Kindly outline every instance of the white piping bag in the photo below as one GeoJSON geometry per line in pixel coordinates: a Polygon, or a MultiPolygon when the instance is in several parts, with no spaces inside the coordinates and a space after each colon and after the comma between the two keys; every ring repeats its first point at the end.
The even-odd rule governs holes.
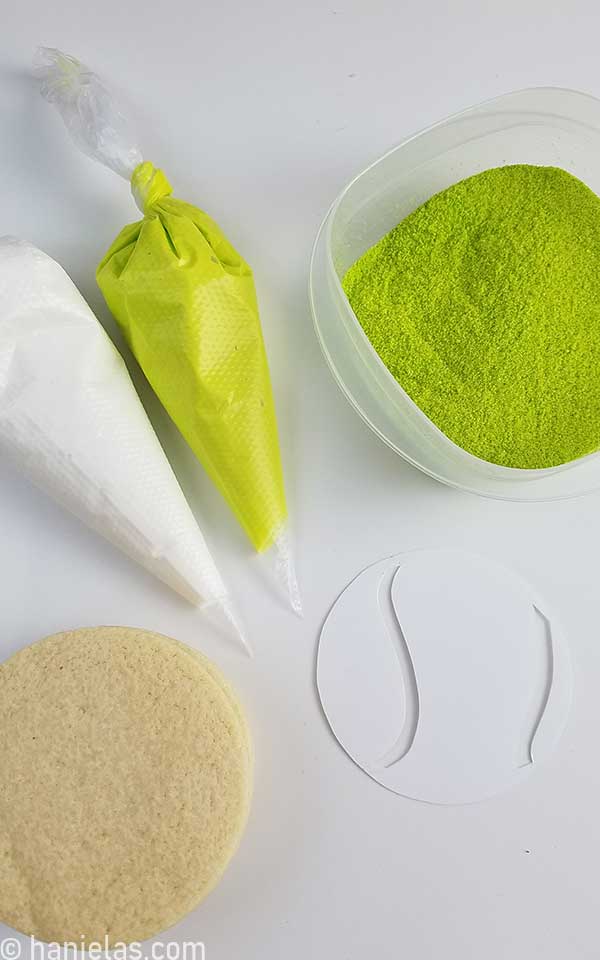
{"type": "Polygon", "coordinates": [[[59,264],[28,242],[0,237],[0,450],[30,479],[72,513],[185,598],[203,608],[214,622],[233,631],[245,643],[228,594],[200,531],[135,390],[123,360],[74,284],[59,264]]]}

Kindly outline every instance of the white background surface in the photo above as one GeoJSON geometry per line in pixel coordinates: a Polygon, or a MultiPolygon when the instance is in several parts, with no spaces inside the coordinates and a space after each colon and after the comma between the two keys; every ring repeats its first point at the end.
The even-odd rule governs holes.
{"type": "Polygon", "coordinates": [[[55,630],[97,623],[125,623],[164,631],[208,652],[235,683],[250,715],[258,753],[253,815],[241,849],[217,891],[171,933],[174,938],[205,941],[207,960],[389,959],[597,959],[600,774],[598,767],[600,643],[597,619],[600,494],[575,502],[529,505],[489,502],[446,489],[405,465],[375,438],[347,405],[328,373],[313,334],[306,293],[310,247],[325,209],[350,176],[408,134],[477,101],[530,84],[565,85],[600,95],[597,2],[398,2],[179,2],[172,4],[24,0],[3,5],[0,47],[0,231],[29,238],[63,263],[110,331],[114,330],[94,283],[94,266],[122,225],[137,216],[125,182],[79,155],[28,74],[32,50],[39,41],[78,55],[127,93],[146,157],[163,166],[180,196],[200,204],[216,217],[255,269],[279,413],[290,503],[296,528],[307,617],[298,622],[272,596],[240,533],[180,438],[145,389],[142,397],[244,614],[258,655],[252,663],[208,634],[197,614],[0,465],[1,657],[55,630]],[[518,790],[475,806],[440,808],[403,799],[385,791],[354,767],[336,744],[318,707],[314,685],[315,648],[320,624],[339,590],[359,569],[382,556],[425,546],[461,546],[488,554],[516,569],[547,595],[567,629],[575,667],[575,704],[567,732],[554,759],[518,790]]]}

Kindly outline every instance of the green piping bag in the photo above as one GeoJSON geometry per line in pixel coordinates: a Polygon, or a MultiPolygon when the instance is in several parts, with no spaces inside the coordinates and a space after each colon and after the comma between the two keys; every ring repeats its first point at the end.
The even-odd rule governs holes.
{"type": "Polygon", "coordinates": [[[130,181],[132,193],[144,218],[123,228],[97,268],[97,280],[108,305],[153,390],[231,508],[256,550],[274,556],[275,571],[297,613],[301,608],[288,534],[288,519],[272,391],[262,335],[252,271],[209,216],[197,207],[173,197],[166,175],[141,157],[125,118],[98,77],[73,58],[52,49],[40,48],[36,59],[44,96],[57,106],[74,141],[83,151],[130,181]]]}

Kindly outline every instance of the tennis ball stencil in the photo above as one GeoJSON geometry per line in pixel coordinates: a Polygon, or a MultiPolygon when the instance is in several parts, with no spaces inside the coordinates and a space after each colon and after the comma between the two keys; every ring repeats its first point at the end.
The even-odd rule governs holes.
{"type": "Polygon", "coordinates": [[[373,779],[394,792],[420,800],[444,804],[473,802],[492,795],[523,781],[552,753],[564,729],[571,701],[572,677],[567,647],[557,622],[531,588],[509,571],[481,557],[454,550],[426,551],[395,556],[372,565],[351,582],[335,603],[323,627],[318,651],[317,682],[323,709],[334,734],[347,754],[373,779]]]}

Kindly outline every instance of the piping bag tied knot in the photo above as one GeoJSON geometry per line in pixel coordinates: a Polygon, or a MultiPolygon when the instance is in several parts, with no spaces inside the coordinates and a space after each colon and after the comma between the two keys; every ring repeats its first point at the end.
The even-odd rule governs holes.
{"type": "Polygon", "coordinates": [[[137,165],[131,177],[131,190],[136,203],[141,212],[146,215],[151,211],[154,205],[164,197],[171,195],[172,191],[171,185],[163,171],[155,167],[151,162],[146,161],[137,165]]]}

